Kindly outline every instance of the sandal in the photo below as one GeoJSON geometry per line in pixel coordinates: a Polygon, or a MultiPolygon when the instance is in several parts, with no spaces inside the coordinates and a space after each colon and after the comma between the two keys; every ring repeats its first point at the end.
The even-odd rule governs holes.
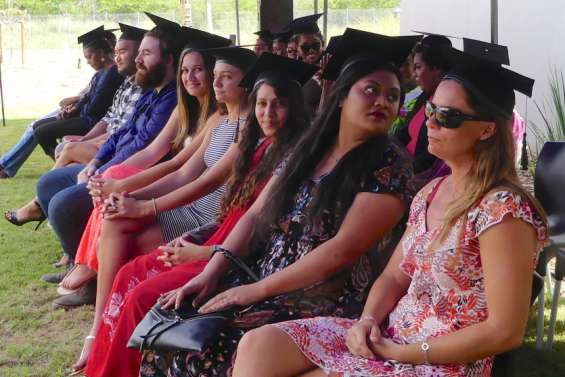
{"type": "Polygon", "coordinates": [[[78,361],[72,366],[72,371],[68,376],[78,376],[84,373],[89,355],[91,350],[92,345],[96,337],[92,335],[85,336],[85,341],[78,361]]]}
{"type": "Polygon", "coordinates": [[[71,264],[71,261],[68,255],[69,254],[63,253],[63,256],[57,261],[52,264],[53,267],[56,268],[65,267],[71,264]]]}
{"type": "Polygon", "coordinates": [[[93,275],[89,277],[82,281],[79,281],[78,285],[73,288],[70,288],[63,286],[63,280],[57,288],[57,293],[62,296],[76,293],[84,286],[92,280],[96,278],[96,273],[85,265],[75,264],[68,272],[65,278],[70,277],[73,273],[78,271],[79,267],[82,266],[93,272],[93,275]]]}
{"type": "MultiPolygon", "coordinates": [[[[29,222],[35,221],[39,222],[35,228],[34,230],[36,231],[42,223],[46,220],[46,216],[42,211],[41,215],[37,218],[30,218],[23,220],[19,220],[17,216],[17,212],[16,211],[8,210],[9,211],[5,211],[4,215],[5,219],[14,225],[19,226],[21,226],[29,222]]],[[[39,208],[41,209],[38,202],[34,200],[35,205],[39,208]]]]}

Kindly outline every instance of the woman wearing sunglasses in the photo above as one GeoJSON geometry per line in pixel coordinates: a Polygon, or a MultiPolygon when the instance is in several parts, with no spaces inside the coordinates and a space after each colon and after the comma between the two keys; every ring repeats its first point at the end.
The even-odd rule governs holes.
{"type": "Polygon", "coordinates": [[[501,67],[462,53],[453,53],[465,63],[452,70],[443,78],[427,108],[427,127],[430,153],[446,162],[453,172],[446,177],[436,179],[424,187],[413,201],[406,230],[385,270],[374,283],[359,320],[325,317],[292,321],[266,326],[248,333],[240,342],[233,376],[325,376],[330,372],[345,376],[489,376],[492,365],[493,356],[519,346],[522,341],[529,311],[532,276],[538,254],[546,240],[547,226],[538,203],[520,186],[514,167],[511,119],[515,100],[514,89],[530,95],[533,81],[501,67]]]}
{"type": "Polygon", "coordinates": [[[450,173],[448,169],[443,162],[429,152],[427,148],[428,144],[425,112],[426,101],[433,97],[434,93],[442,78],[451,66],[442,51],[443,46],[451,46],[451,42],[447,37],[438,35],[428,35],[413,48],[413,76],[422,92],[419,96],[408,101],[403,105],[407,116],[399,117],[394,128],[395,135],[413,157],[414,171],[417,176],[418,186],[422,187],[432,179],[450,173]]]}

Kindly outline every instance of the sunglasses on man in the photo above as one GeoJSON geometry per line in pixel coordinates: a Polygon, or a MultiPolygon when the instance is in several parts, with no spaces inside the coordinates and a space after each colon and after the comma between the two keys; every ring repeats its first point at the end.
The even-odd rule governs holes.
{"type": "Polygon", "coordinates": [[[428,100],[425,106],[425,115],[429,120],[433,115],[436,124],[442,127],[446,128],[455,129],[460,127],[464,121],[492,121],[491,119],[487,119],[476,115],[471,115],[465,114],[458,110],[445,107],[439,107],[435,105],[428,100]]]}

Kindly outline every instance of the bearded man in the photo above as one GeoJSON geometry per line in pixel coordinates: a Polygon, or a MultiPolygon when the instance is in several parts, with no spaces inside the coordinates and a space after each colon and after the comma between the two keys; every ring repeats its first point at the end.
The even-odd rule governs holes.
{"type": "Polygon", "coordinates": [[[52,228],[60,240],[64,253],[74,258],[83,231],[93,208],[92,201],[85,183],[89,177],[103,172],[110,167],[122,162],[138,151],[146,147],[161,131],[177,104],[175,88],[175,56],[177,51],[174,34],[157,27],[145,34],[139,48],[139,53],[135,60],[137,69],[134,81],[146,91],[137,102],[133,113],[125,124],[119,129],[102,145],[94,158],[85,165],[77,164],[50,171],[42,176],[37,185],[38,202],[43,212],[47,217],[52,228]]]}

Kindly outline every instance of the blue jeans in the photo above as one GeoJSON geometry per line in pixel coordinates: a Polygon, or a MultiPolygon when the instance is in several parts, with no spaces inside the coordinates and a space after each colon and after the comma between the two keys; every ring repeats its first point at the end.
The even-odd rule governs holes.
{"type": "Polygon", "coordinates": [[[74,164],[61,168],[49,171],[40,178],[37,184],[37,191],[38,201],[52,228],[58,237],[65,253],[68,254],[73,261],[83,233],[93,208],[92,200],[86,187],[86,183],[77,184],[77,175],[83,169],[85,165],[74,164]]]}
{"type": "Polygon", "coordinates": [[[19,169],[31,154],[34,150],[38,143],[34,137],[33,125],[39,120],[50,118],[57,119],[54,117],[58,114],[58,110],[51,113],[33,122],[27,126],[23,134],[17,144],[10,150],[2,156],[0,158],[0,166],[9,177],[14,177],[19,169]]]}

